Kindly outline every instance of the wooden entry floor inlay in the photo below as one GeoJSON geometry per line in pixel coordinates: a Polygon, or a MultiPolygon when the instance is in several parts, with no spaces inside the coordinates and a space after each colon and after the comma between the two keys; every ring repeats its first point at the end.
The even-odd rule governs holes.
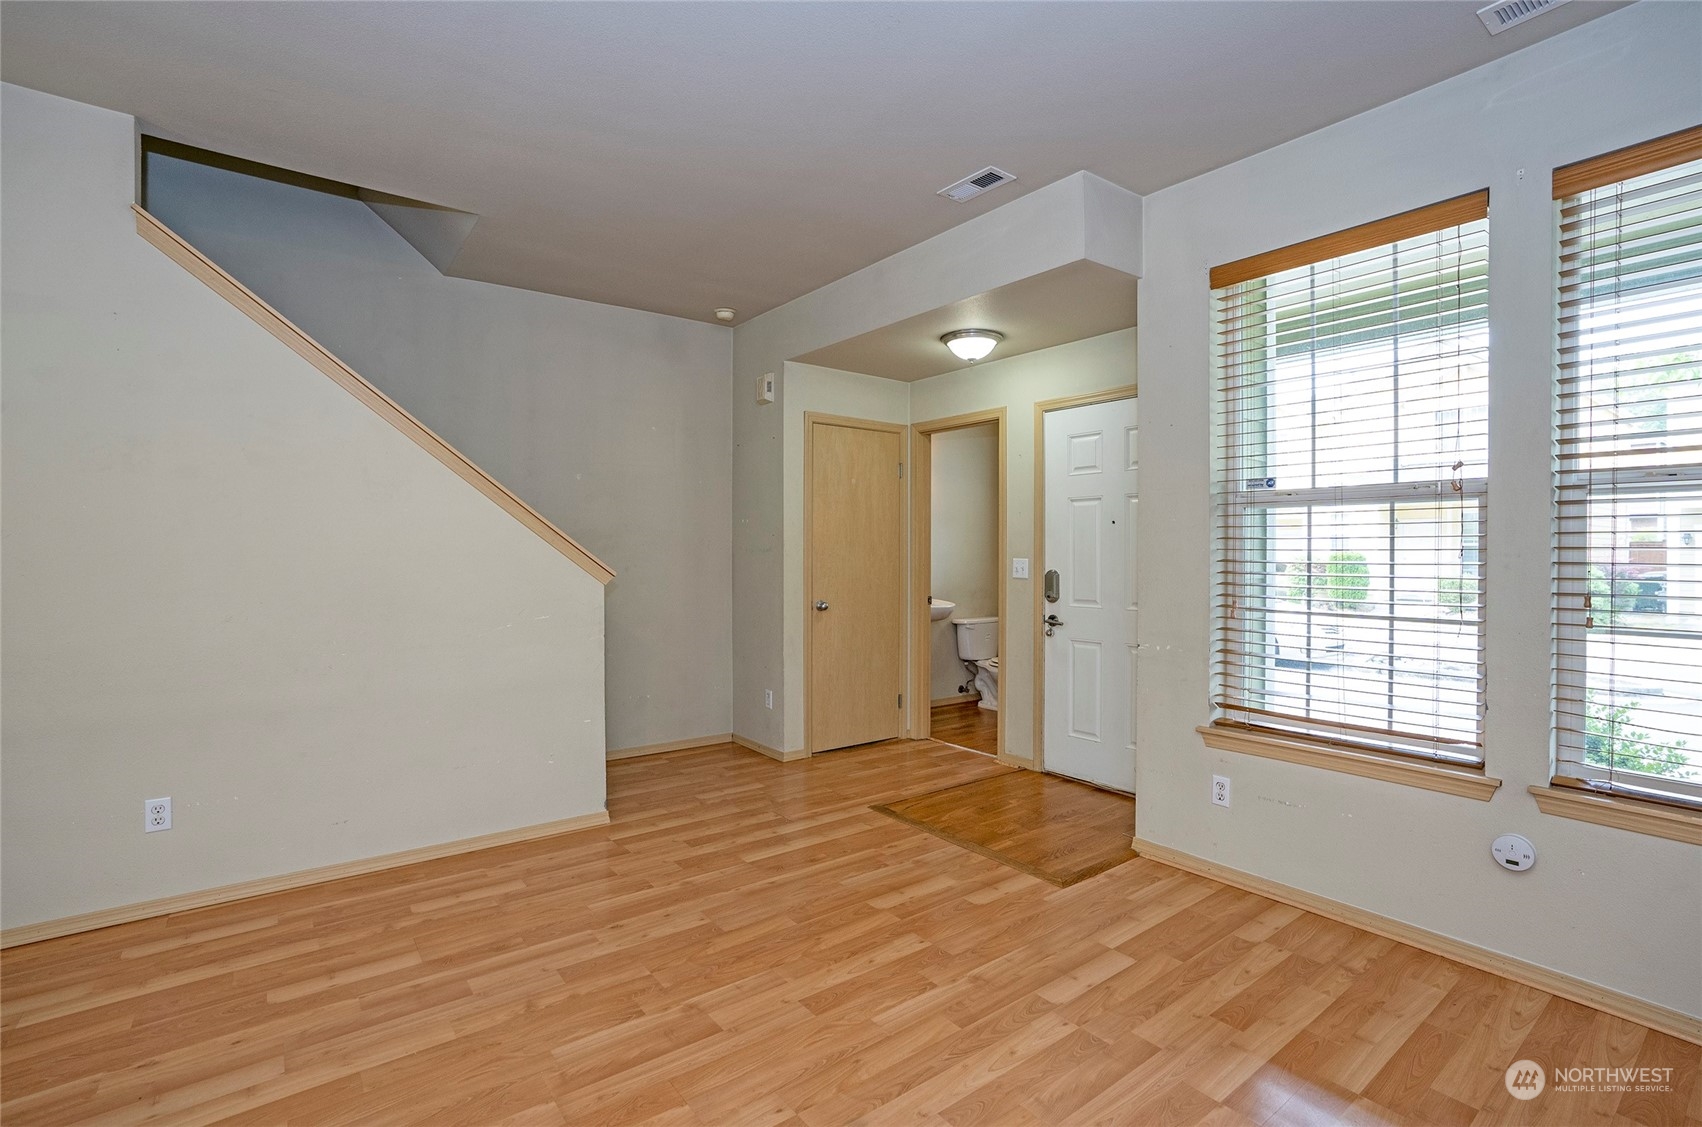
{"type": "Polygon", "coordinates": [[[1014,770],[981,780],[871,808],[1059,887],[1067,887],[1132,859],[1135,800],[1072,781],[1028,770],[1014,770]]]}

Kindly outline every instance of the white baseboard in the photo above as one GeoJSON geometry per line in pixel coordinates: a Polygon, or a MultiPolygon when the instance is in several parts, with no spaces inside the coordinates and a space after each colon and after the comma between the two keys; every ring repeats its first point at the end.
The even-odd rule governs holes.
{"type": "Polygon", "coordinates": [[[939,707],[949,705],[977,701],[981,698],[978,693],[971,692],[944,697],[931,700],[930,707],[939,707]]]}
{"type": "Polygon", "coordinates": [[[645,745],[641,745],[618,749],[609,749],[606,753],[606,760],[610,761],[717,745],[732,742],[733,738],[730,732],[645,745]]]}
{"type": "Polygon", "coordinates": [[[1270,880],[1136,837],[1132,847],[1142,856],[1306,910],[1512,980],[1698,1044],[1702,1044],[1702,1019],[1553,970],[1345,903],[1270,880]]]}
{"type": "Polygon", "coordinates": [[[0,930],[0,949],[209,906],[395,868],[424,861],[553,836],[609,824],[609,816],[606,810],[575,817],[382,855],[247,881],[0,930]]]}
{"type": "Polygon", "coordinates": [[[742,736],[735,734],[731,738],[731,742],[780,762],[792,762],[810,757],[809,753],[802,749],[796,749],[786,753],[742,736]]]}

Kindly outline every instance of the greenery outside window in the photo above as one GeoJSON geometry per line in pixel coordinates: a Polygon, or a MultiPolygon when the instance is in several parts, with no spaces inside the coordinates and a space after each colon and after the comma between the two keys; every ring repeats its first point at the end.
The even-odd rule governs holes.
{"type": "Polygon", "coordinates": [[[1556,170],[1554,180],[1560,236],[1557,449],[1557,574],[1554,605],[1557,683],[1556,784],[1702,809],[1702,132],[1701,127],[1556,170]]]}

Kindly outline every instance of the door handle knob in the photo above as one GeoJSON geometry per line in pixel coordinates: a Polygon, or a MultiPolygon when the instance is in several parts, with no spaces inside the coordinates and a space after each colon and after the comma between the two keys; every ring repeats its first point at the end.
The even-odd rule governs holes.
{"type": "Polygon", "coordinates": [[[1064,624],[1055,614],[1049,614],[1044,618],[1045,632],[1045,636],[1050,637],[1054,635],[1054,629],[1064,624]]]}
{"type": "Polygon", "coordinates": [[[819,600],[814,604],[816,611],[824,611],[829,609],[829,603],[824,600],[819,600]]]}

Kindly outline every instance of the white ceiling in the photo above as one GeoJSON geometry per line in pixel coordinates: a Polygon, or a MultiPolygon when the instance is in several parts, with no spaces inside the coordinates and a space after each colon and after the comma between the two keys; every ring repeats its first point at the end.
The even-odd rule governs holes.
{"type": "Polygon", "coordinates": [[[971,327],[992,328],[1005,336],[988,360],[1003,359],[1133,326],[1136,322],[1136,279],[1118,270],[1083,259],[795,357],[801,362],[910,382],[971,366],[952,355],[939,340],[944,333],[971,327]]]}
{"type": "Polygon", "coordinates": [[[148,131],[210,149],[479,215],[449,270],[451,274],[710,321],[715,306],[735,306],[740,322],[1082,168],[1144,195],[1421,88],[1609,11],[1618,4],[1578,0],[1491,39],[1475,15],[1476,0],[1364,0],[920,3],[202,2],[8,2],[0,7],[0,79],[137,115],[148,131]],[[934,192],[992,163],[1019,180],[960,206],[934,192]]]}

